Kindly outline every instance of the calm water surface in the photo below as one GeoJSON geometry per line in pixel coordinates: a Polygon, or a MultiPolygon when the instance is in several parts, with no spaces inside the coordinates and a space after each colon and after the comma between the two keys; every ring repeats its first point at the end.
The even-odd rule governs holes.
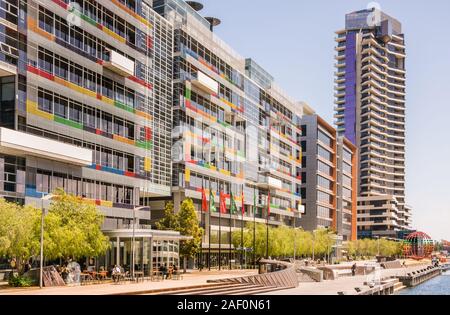
{"type": "Polygon", "coordinates": [[[432,279],[416,287],[402,290],[397,295],[450,295],[450,271],[448,271],[440,276],[432,279]]]}

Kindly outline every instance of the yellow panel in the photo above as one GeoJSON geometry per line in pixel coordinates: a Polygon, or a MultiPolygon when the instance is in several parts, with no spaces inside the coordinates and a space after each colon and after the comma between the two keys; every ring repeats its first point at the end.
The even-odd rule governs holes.
{"type": "Polygon", "coordinates": [[[190,182],[190,169],[186,168],[185,171],[185,182],[190,182]]]}
{"type": "Polygon", "coordinates": [[[107,97],[103,96],[102,97],[102,101],[110,105],[114,105],[114,100],[111,99],[107,97]]]}
{"type": "Polygon", "coordinates": [[[27,112],[34,115],[50,120],[54,120],[54,115],[40,110],[39,111],[37,103],[27,100],[27,112]]]}
{"type": "Polygon", "coordinates": [[[102,199],[101,204],[101,206],[106,207],[112,208],[113,207],[113,203],[110,201],[103,201],[102,199]]]}
{"type": "Polygon", "coordinates": [[[147,157],[145,157],[144,160],[144,170],[148,172],[151,171],[152,163],[151,158],[147,157]]]}

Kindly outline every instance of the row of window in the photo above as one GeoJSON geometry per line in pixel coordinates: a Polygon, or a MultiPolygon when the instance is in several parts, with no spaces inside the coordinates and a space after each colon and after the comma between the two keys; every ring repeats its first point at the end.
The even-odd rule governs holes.
{"type": "MultiPolygon", "coordinates": [[[[106,27],[115,33],[127,39],[130,43],[134,44],[135,40],[136,28],[131,24],[126,21],[116,14],[109,10],[103,6],[97,1],[87,0],[62,0],[65,2],[72,5],[73,8],[80,9],[82,13],[98,23],[106,27]]],[[[135,1],[127,0],[127,2],[131,10],[135,11],[135,1]]]]}
{"type": "Polygon", "coordinates": [[[37,65],[40,69],[45,71],[58,77],[97,93],[124,104],[129,107],[140,109],[140,110],[149,108],[148,107],[149,98],[127,87],[91,70],[81,66],[44,48],[39,47],[38,52],[38,60],[37,65]]]}
{"type": "Polygon", "coordinates": [[[87,127],[100,130],[106,133],[116,135],[133,140],[145,141],[145,129],[138,127],[133,123],[95,108],[83,104],[63,96],[41,88],[38,88],[38,108],[43,111],[53,114],[59,117],[73,121],[82,124],[87,127]]]}
{"type": "Polygon", "coordinates": [[[44,193],[49,193],[58,188],[62,188],[68,193],[91,199],[98,199],[121,204],[133,204],[134,188],[121,185],[117,185],[88,179],[74,177],[70,175],[42,170],[37,170],[36,177],[36,191],[44,193]]]}
{"type": "MultiPolygon", "coordinates": [[[[222,73],[226,74],[236,86],[243,90],[245,85],[244,82],[248,79],[241,75],[241,74],[211,52],[197,41],[183,31],[175,31],[175,40],[178,46],[177,49],[179,50],[186,47],[215,67],[222,73]]],[[[270,95],[263,90],[260,90],[260,96],[256,98],[259,99],[261,105],[265,108],[273,108],[275,112],[279,112],[288,118],[288,120],[295,124],[298,123],[298,118],[297,121],[293,121],[294,117],[293,113],[270,95]]],[[[225,91],[224,89],[221,94],[238,106],[242,105],[237,98],[237,102],[233,102],[234,98],[231,94],[231,90],[225,91]]]]}
{"type": "MultiPolygon", "coordinates": [[[[113,168],[122,171],[133,172],[145,176],[150,180],[150,174],[144,171],[143,164],[143,157],[136,156],[132,154],[109,148],[101,145],[79,140],[75,140],[54,134],[46,133],[44,137],[68,143],[91,150],[93,153],[93,160],[95,164],[104,167],[113,168]]],[[[40,136],[42,136],[41,132],[30,128],[29,131],[40,136]]]]}

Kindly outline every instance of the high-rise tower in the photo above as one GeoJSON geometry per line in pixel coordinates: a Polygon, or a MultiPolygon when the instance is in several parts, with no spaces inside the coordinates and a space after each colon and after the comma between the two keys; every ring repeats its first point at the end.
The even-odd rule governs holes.
{"type": "Polygon", "coordinates": [[[405,81],[406,77],[405,66],[405,40],[400,22],[375,8],[347,13],[345,29],[337,32],[335,87],[335,117],[339,135],[344,135],[359,148],[359,188],[358,211],[358,232],[360,237],[385,236],[397,236],[399,231],[410,229],[410,207],[405,204],[405,81]]]}

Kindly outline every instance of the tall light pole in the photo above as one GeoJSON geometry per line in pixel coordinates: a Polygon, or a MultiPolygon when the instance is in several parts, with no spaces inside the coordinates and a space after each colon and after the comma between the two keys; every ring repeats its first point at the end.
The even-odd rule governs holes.
{"type": "Polygon", "coordinates": [[[132,239],[132,276],[133,282],[135,279],[135,235],[136,217],[136,211],[137,211],[149,208],[144,206],[138,206],[140,207],[135,207],[133,210],[133,220],[132,239]]]}
{"type": "Polygon", "coordinates": [[[44,201],[51,200],[54,196],[53,194],[49,194],[45,195],[42,192],[41,203],[41,221],[40,242],[40,257],[39,286],[42,290],[43,286],[43,266],[44,252],[43,254],[44,248],[44,224],[45,214],[44,201]]]}
{"type": "Polygon", "coordinates": [[[314,263],[315,255],[315,232],[317,231],[313,230],[313,235],[312,250],[312,259],[314,263]]]}

